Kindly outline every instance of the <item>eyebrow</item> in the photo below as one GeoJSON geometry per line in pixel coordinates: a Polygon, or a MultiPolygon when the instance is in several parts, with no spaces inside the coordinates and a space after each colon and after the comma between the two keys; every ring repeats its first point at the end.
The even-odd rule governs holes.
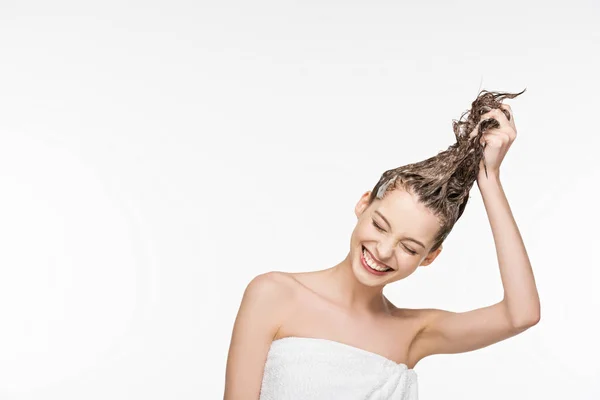
{"type": "MultiPolygon", "coordinates": [[[[385,222],[390,228],[391,226],[391,224],[389,222],[379,211],[375,210],[374,212],[380,216],[385,222]]],[[[417,240],[411,237],[405,239],[408,240],[415,242],[417,244],[418,244],[424,248],[426,247],[424,244],[417,240]]]]}

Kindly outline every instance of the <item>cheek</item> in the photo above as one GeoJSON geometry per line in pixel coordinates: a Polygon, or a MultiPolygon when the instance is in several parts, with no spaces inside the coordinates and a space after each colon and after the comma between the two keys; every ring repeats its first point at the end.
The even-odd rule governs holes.
{"type": "Polygon", "coordinates": [[[368,226],[362,225],[358,225],[353,232],[352,236],[354,240],[358,242],[362,242],[371,241],[377,240],[377,236],[370,230],[368,226]]]}
{"type": "Polygon", "coordinates": [[[420,258],[419,257],[406,254],[403,256],[401,255],[397,257],[397,261],[399,269],[403,274],[409,275],[416,270],[420,262],[420,258]]]}

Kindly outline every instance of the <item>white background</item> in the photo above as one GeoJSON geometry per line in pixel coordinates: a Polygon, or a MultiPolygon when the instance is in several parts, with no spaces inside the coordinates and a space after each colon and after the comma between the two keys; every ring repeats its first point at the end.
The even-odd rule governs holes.
{"type": "MultiPolygon", "coordinates": [[[[227,354],[232,326],[245,286],[254,276],[269,271],[308,271],[332,267],[346,256],[355,219],[354,207],[361,194],[373,187],[384,170],[431,157],[455,142],[450,123],[468,109],[480,89],[526,93],[505,103],[512,105],[519,134],[503,163],[500,177],[532,262],[542,305],[542,320],[525,333],[475,352],[427,357],[417,365],[421,399],[600,399],[599,290],[600,286],[598,184],[600,33],[600,4],[595,1],[544,2],[412,1],[161,1],[44,2],[8,1],[0,2],[0,399],[222,399],[227,354]]],[[[435,263],[384,289],[399,307],[433,307],[460,312],[489,305],[503,298],[492,234],[476,184],[468,206],[435,263]]]]}

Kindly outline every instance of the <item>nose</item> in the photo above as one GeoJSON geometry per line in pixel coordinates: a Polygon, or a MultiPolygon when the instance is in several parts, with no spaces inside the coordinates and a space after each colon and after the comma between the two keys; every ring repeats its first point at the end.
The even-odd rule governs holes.
{"type": "Polygon", "coordinates": [[[394,252],[394,248],[395,246],[390,239],[386,241],[382,241],[378,242],[377,249],[377,254],[374,255],[379,258],[380,261],[385,262],[391,258],[394,252]]]}

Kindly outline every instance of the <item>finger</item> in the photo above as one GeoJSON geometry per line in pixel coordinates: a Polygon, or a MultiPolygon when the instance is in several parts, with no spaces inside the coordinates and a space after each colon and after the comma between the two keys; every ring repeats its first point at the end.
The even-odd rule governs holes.
{"type": "Polygon", "coordinates": [[[508,118],[513,127],[515,126],[514,115],[514,114],[510,105],[506,104],[501,104],[500,107],[508,112],[510,116],[510,118],[508,118]]]}
{"type": "Polygon", "coordinates": [[[480,121],[481,121],[492,118],[496,120],[500,125],[499,129],[505,126],[509,126],[511,124],[510,123],[504,112],[499,109],[496,108],[482,115],[480,121]]]}
{"type": "Polygon", "coordinates": [[[484,133],[480,139],[480,143],[483,144],[484,142],[488,144],[492,143],[499,144],[506,144],[510,145],[514,140],[514,136],[507,132],[497,129],[492,129],[494,130],[489,130],[484,133]]]}
{"type": "Polygon", "coordinates": [[[479,121],[469,135],[469,138],[471,138],[477,135],[478,133],[479,127],[481,123],[482,120],[479,121]]]}

